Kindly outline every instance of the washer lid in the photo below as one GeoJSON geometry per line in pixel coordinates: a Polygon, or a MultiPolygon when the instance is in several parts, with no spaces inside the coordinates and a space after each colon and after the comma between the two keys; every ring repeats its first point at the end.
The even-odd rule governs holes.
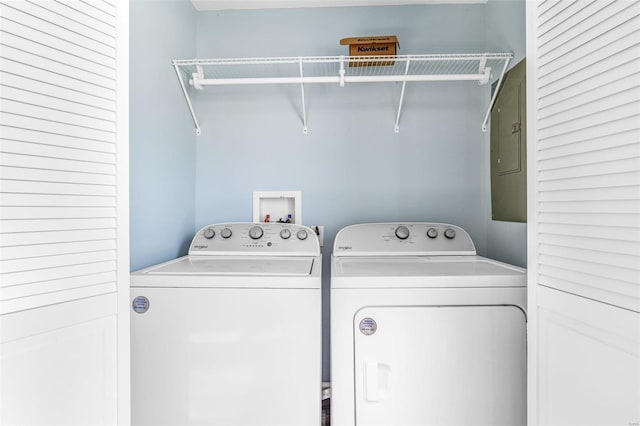
{"type": "Polygon", "coordinates": [[[265,257],[229,256],[214,257],[210,256],[186,256],[175,261],[155,266],[140,272],[150,275],[190,275],[213,276],[307,276],[311,275],[315,257],[265,257]]]}

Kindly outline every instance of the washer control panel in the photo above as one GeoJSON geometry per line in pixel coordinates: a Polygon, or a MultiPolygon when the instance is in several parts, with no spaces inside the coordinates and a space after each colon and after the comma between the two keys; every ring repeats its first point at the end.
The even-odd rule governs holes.
{"type": "Polygon", "coordinates": [[[268,255],[278,255],[282,254],[293,255],[315,256],[321,254],[317,236],[313,230],[305,226],[293,224],[273,223],[224,223],[206,226],[197,232],[192,241],[189,251],[189,255],[211,255],[234,254],[245,254],[250,253],[268,255]]]}
{"type": "Polygon", "coordinates": [[[334,243],[333,256],[403,255],[475,255],[476,251],[472,240],[466,231],[455,225],[440,223],[374,223],[353,225],[343,228],[336,236],[334,243]]]}

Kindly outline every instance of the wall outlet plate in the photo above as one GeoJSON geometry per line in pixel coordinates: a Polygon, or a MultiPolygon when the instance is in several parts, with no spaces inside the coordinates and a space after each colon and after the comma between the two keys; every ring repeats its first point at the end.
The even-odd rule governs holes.
{"type": "Polygon", "coordinates": [[[265,222],[268,214],[270,222],[286,221],[290,214],[292,222],[296,224],[302,224],[301,209],[301,191],[255,191],[253,194],[253,222],[265,222]]]}

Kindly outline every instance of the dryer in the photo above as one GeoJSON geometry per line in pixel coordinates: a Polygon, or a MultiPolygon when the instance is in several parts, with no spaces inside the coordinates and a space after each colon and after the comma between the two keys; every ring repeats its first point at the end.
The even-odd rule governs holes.
{"type": "Polygon", "coordinates": [[[380,223],[348,226],[336,235],[332,257],[331,284],[331,371],[332,387],[331,414],[333,426],[420,425],[518,426],[526,423],[526,270],[479,256],[469,235],[459,226],[437,223],[380,223]]]}
{"type": "Polygon", "coordinates": [[[321,258],[317,235],[307,227],[291,224],[226,223],[207,226],[196,232],[187,255],[131,274],[131,329],[132,425],[140,425],[229,425],[319,426],[321,416],[321,258]]]}

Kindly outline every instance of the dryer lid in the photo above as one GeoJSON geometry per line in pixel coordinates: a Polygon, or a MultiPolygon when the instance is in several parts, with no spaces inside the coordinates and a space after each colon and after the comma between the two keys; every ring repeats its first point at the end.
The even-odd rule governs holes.
{"type": "Polygon", "coordinates": [[[383,277],[406,276],[434,277],[451,276],[491,276],[520,275],[524,272],[519,268],[476,257],[469,259],[465,257],[425,257],[392,257],[382,258],[378,257],[364,258],[348,258],[336,259],[334,266],[338,268],[334,273],[347,277],[383,277]]]}
{"type": "Polygon", "coordinates": [[[381,288],[416,287],[432,288],[437,287],[522,287],[526,286],[526,270],[521,268],[478,256],[419,256],[415,257],[352,257],[334,258],[332,266],[332,288],[381,288]]]}

